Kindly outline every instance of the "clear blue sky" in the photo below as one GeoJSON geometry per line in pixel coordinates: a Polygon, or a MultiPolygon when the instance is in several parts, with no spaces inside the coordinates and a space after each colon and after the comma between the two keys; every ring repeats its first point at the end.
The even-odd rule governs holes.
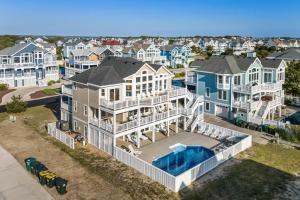
{"type": "Polygon", "coordinates": [[[260,37],[267,36],[285,36],[300,37],[300,0],[1,0],[0,5],[0,34],[23,34],[46,35],[76,35],[99,36],[123,36],[156,35],[165,36],[222,35],[237,35],[256,36],[260,37]]]}

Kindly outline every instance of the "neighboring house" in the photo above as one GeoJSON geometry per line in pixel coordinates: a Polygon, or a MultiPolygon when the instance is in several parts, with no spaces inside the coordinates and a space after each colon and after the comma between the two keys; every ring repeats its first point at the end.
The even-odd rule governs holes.
{"type": "Polygon", "coordinates": [[[190,65],[193,68],[186,78],[187,84],[194,86],[197,94],[204,95],[205,101],[205,112],[231,119],[235,117],[239,117],[249,122],[261,122],[266,119],[274,119],[274,115],[276,111],[281,117],[281,107],[284,102],[284,92],[281,85],[284,84],[286,63],[282,60],[272,60],[253,58],[246,58],[234,56],[212,56],[210,59],[202,61],[195,61],[190,65]]]}
{"type": "Polygon", "coordinates": [[[6,48],[0,51],[0,83],[5,84],[12,88],[18,87],[41,86],[46,86],[49,81],[52,80],[56,81],[59,80],[59,75],[58,68],[56,64],[56,57],[54,53],[49,52],[33,43],[24,43],[20,44],[17,44],[11,47],[6,48]]]}
{"type": "Polygon", "coordinates": [[[282,52],[275,52],[268,56],[267,58],[270,59],[277,59],[282,60],[282,59],[286,61],[300,61],[300,48],[290,48],[282,52]]]}
{"type": "Polygon", "coordinates": [[[187,46],[181,45],[167,45],[162,47],[161,48],[161,56],[162,56],[166,57],[167,61],[167,65],[170,65],[171,67],[175,67],[178,65],[183,65],[184,67],[188,67],[189,63],[190,61],[191,63],[192,52],[191,48],[187,46]]]}
{"type": "Polygon", "coordinates": [[[68,59],[70,55],[70,52],[74,50],[81,50],[88,49],[94,47],[91,43],[89,43],[81,41],[75,41],[73,42],[68,42],[64,44],[63,53],[65,59],[68,59]]]}
{"type": "Polygon", "coordinates": [[[136,44],[133,46],[128,48],[124,48],[122,54],[123,52],[123,57],[128,57],[136,59],[140,61],[147,62],[149,62],[153,64],[165,64],[166,61],[166,57],[160,55],[160,49],[158,48],[153,44],[136,44]]]}
{"type": "Polygon", "coordinates": [[[55,44],[47,43],[35,43],[37,46],[42,48],[49,52],[50,52],[55,55],[56,55],[56,45],[55,44]]]}
{"type": "Polygon", "coordinates": [[[108,48],[104,47],[99,48],[97,47],[92,47],[94,48],[72,50],[70,53],[68,61],[66,63],[65,70],[65,74],[66,78],[69,78],[73,76],[78,73],[80,73],[91,68],[91,67],[95,67],[99,65],[103,60],[105,57],[110,56],[114,56],[115,52],[108,48]]]}
{"type": "Polygon", "coordinates": [[[170,133],[170,126],[177,134],[180,124],[185,130],[189,129],[192,130],[196,128],[197,122],[203,121],[203,97],[192,95],[186,88],[173,88],[171,84],[173,75],[167,68],[161,65],[150,64],[130,58],[108,57],[98,67],[92,68],[71,78],[72,85],[62,87],[61,110],[61,119],[69,121],[71,130],[79,133],[87,139],[88,143],[102,148],[111,148],[126,138],[133,138],[134,144],[139,148],[141,144],[142,134],[151,133],[151,141],[155,143],[156,134],[160,131],[168,137],[170,133]]]}

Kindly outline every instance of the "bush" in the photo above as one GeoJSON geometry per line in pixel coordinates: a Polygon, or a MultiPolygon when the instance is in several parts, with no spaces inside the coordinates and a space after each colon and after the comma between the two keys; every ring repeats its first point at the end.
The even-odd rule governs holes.
{"type": "Polygon", "coordinates": [[[0,91],[8,90],[8,85],[6,84],[0,84],[0,91]]]}
{"type": "Polygon", "coordinates": [[[50,86],[56,83],[54,80],[50,80],[47,84],[49,86],[50,86]]]}
{"type": "Polygon", "coordinates": [[[18,96],[12,96],[11,100],[13,101],[7,103],[6,106],[6,111],[9,113],[17,113],[24,112],[27,108],[27,103],[23,101],[21,96],[20,95],[18,96]]]}
{"type": "Polygon", "coordinates": [[[181,78],[185,77],[185,73],[183,72],[175,74],[175,78],[181,78]]]}
{"type": "Polygon", "coordinates": [[[54,81],[55,80],[51,80],[46,84],[49,86],[50,86],[56,83],[60,83],[60,80],[54,81]]]}

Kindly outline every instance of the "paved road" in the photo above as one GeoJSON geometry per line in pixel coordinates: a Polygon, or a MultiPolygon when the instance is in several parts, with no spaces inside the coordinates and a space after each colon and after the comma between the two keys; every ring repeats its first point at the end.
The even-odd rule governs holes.
{"type": "Polygon", "coordinates": [[[3,96],[1,105],[6,105],[6,103],[10,101],[12,96],[18,96],[18,95],[22,96],[22,97],[24,101],[28,101],[32,100],[30,96],[30,94],[47,88],[52,89],[61,87],[61,84],[64,82],[62,81],[61,83],[57,83],[50,86],[40,87],[33,87],[17,88],[18,89],[14,91],[9,93],[4,96],[3,96]]]}
{"type": "MultiPolygon", "coordinates": [[[[47,97],[40,99],[33,100],[27,101],[28,108],[29,107],[33,107],[37,106],[50,104],[53,103],[59,102],[60,96],[50,96],[52,97],[47,97]]],[[[5,112],[5,105],[0,105],[0,112],[5,112]]]]}
{"type": "Polygon", "coordinates": [[[32,176],[13,158],[13,156],[0,146],[0,200],[51,200],[53,199],[49,193],[39,184],[37,180],[34,180],[32,176]]]}

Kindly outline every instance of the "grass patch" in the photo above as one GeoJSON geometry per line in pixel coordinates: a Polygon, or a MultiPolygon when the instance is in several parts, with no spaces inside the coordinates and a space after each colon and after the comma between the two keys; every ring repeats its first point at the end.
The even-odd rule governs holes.
{"type": "Polygon", "coordinates": [[[50,96],[57,95],[57,93],[59,93],[61,89],[60,88],[57,88],[53,89],[43,89],[42,91],[45,95],[50,96]]]}
{"type": "Polygon", "coordinates": [[[274,199],[275,196],[286,190],[286,184],[295,178],[295,174],[300,174],[300,152],[297,150],[279,145],[271,144],[266,145],[256,145],[245,152],[241,153],[238,157],[241,161],[240,163],[226,169],[226,175],[205,185],[201,190],[186,190],[182,192],[182,199],[225,199],[236,200],[241,199],[246,200],[255,199],[259,200],[268,199],[274,199]]]}
{"type": "Polygon", "coordinates": [[[7,119],[8,118],[8,114],[5,112],[1,113],[0,114],[0,122],[1,122],[7,119]]]}

